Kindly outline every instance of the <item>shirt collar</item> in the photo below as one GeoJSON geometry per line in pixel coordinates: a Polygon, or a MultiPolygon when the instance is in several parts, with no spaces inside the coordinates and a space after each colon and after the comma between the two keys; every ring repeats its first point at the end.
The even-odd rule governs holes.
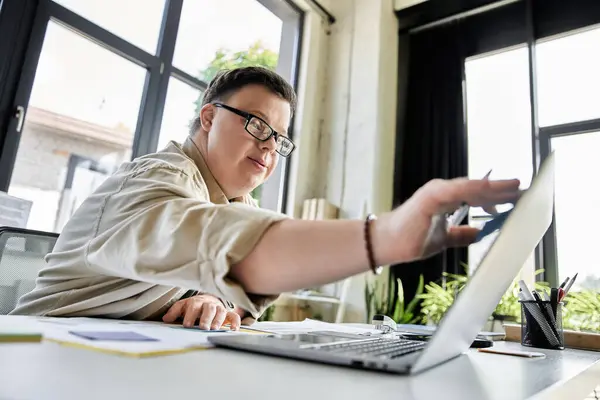
{"type": "Polygon", "coordinates": [[[250,195],[243,196],[234,198],[230,201],[226,196],[211,172],[202,155],[190,137],[188,136],[182,146],[184,153],[194,162],[203,178],[209,192],[210,199],[213,203],[222,204],[232,202],[240,202],[246,204],[253,205],[255,204],[250,195]]]}

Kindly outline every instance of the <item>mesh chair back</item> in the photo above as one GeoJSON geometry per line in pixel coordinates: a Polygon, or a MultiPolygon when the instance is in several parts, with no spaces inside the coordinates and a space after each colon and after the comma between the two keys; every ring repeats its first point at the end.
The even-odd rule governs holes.
{"type": "Polygon", "coordinates": [[[45,265],[44,256],[52,251],[59,234],[8,227],[0,227],[0,315],[7,314],[15,308],[19,298],[33,289],[39,272],[45,265]]]}

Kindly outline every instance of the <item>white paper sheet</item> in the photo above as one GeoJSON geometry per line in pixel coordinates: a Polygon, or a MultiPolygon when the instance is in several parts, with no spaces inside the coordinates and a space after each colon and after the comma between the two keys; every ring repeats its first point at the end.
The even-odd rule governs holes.
{"type": "Polygon", "coordinates": [[[137,357],[167,354],[214,347],[207,339],[212,335],[226,335],[245,334],[241,332],[209,332],[198,329],[187,329],[179,325],[169,325],[152,322],[83,318],[62,318],[2,316],[0,320],[0,328],[9,324],[14,328],[18,327],[22,329],[35,330],[42,332],[44,340],[118,354],[137,357]],[[69,331],[90,331],[133,332],[157,339],[159,341],[147,341],[141,342],[127,341],[93,340],[83,338],[69,333],[69,331]]]}
{"type": "Polygon", "coordinates": [[[84,323],[74,326],[45,328],[44,333],[44,338],[62,343],[76,344],[87,347],[125,355],[138,356],[156,355],[180,352],[187,350],[213,347],[208,340],[209,335],[234,334],[236,333],[210,333],[198,330],[186,329],[179,327],[155,326],[137,324],[133,325],[84,323]],[[142,342],[130,341],[90,340],[73,335],[69,331],[91,331],[95,332],[106,331],[117,332],[124,331],[128,332],[132,331],[159,340],[142,342]]]}

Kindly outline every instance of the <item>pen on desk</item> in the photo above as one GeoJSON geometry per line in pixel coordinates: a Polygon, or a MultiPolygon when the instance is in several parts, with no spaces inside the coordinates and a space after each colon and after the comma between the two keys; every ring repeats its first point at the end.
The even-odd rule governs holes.
{"type": "Polygon", "coordinates": [[[482,348],[477,350],[480,352],[491,353],[505,355],[511,355],[515,356],[531,358],[536,357],[545,357],[545,354],[540,352],[523,351],[511,350],[501,350],[490,348],[482,348]]]}
{"type": "Polygon", "coordinates": [[[480,352],[497,354],[506,355],[511,355],[515,356],[531,358],[536,357],[545,357],[545,353],[525,351],[501,350],[490,348],[481,348],[477,350],[480,352]]]}

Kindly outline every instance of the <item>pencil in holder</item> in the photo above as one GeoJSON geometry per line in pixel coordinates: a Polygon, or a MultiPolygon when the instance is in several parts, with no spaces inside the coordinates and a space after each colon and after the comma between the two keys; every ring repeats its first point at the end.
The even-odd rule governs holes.
{"type": "Polygon", "coordinates": [[[556,349],[560,350],[564,349],[564,334],[562,324],[562,302],[554,305],[550,301],[528,300],[521,300],[521,344],[525,346],[549,349],[556,349]]]}

